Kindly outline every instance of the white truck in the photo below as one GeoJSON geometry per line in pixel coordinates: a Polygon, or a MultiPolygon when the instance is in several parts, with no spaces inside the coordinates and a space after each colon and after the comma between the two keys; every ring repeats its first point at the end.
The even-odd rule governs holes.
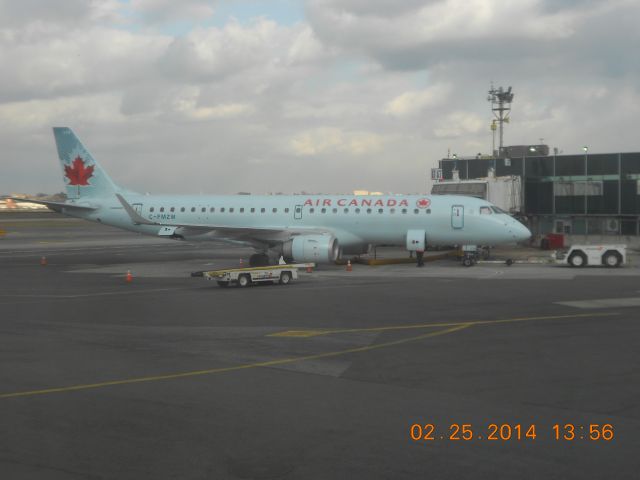
{"type": "Polygon", "coordinates": [[[626,263],[627,259],[626,250],[627,246],[623,244],[595,244],[593,245],[573,245],[567,249],[556,251],[554,255],[557,263],[567,264],[573,267],[583,267],[588,265],[593,266],[618,267],[626,263]]]}
{"type": "Polygon", "coordinates": [[[226,287],[230,285],[234,285],[238,287],[246,287],[252,284],[261,282],[278,283],[282,285],[286,285],[298,278],[298,269],[304,268],[308,271],[315,267],[315,263],[302,263],[300,264],[282,264],[278,265],[246,268],[236,268],[207,271],[195,272],[190,275],[195,276],[201,276],[209,280],[215,280],[219,286],[226,287]]]}

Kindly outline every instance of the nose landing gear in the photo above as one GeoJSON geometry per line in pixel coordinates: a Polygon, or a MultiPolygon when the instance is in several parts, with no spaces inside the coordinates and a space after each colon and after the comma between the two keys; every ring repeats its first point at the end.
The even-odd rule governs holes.
{"type": "Polygon", "coordinates": [[[476,245],[462,245],[462,255],[461,264],[466,267],[470,267],[476,264],[478,260],[479,256],[478,249],[476,245]]]}

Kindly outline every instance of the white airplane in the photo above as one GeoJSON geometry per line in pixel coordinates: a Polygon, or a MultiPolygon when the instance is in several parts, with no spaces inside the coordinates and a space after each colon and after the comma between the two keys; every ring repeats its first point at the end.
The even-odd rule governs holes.
{"type": "Polygon", "coordinates": [[[528,239],[531,233],[523,224],[488,202],[474,197],[446,195],[439,196],[405,195],[399,196],[306,195],[274,196],[240,195],[214,196],[144,195],[123,189],[115,184],[69,128],[56,126],[53,130],[66,185],[67,202],[34,201],[63,214],[109,225],[139,233],[167,238],[194,241],[222,241],[250,246],[257,251],[250,259],[251,267],[275,263],[282,256],[286,261],[328,263],[334,262],[342,254],[365,254],[371,245],[389,245],[404,246],[409,251],[423,252],[426,246],[467,245],[493,245],[518,242],[528,239]]]}

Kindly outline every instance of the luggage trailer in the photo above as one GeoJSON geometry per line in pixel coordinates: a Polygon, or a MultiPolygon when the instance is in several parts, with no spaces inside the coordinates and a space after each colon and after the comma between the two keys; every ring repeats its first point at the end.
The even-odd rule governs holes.
{"type": "Polygon", "coordinates": [[[298,278],[298,269],[303,268],[308,270],[312,269],[317,265],[314,263],[299,263],[297,264],[288,264],[258,267],[224,269],[209,271],[193,272],[191,276],[201,276],[208,280],[215,280],[219,286],[224,287],[232,285],[239,287],[246,287],[255,283],[267,282],[285,285],[298,278]]]}

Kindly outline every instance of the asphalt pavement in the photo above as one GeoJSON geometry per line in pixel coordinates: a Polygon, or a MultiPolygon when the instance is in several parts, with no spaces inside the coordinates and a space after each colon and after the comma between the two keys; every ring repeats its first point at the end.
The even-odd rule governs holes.
{"type": "Polygon", "coordinates": [[[510,478],[533,479],[638,478],[640,442],[640,269],[635,264],[618,269],[489,264],[466,268],[451,260],[437,260],[420,269],[411,264],[376,266],[323,266],[288,286],[271,285],[224,289],[188,274],[192,271],[239,265],[252,251],[222,244],[193,244],[139,236],[106,227],[56,216],[0,215],[0,312],[0,471],[6,479],[157,479],[510,478]],[[133,273],[132,283],[124,281],[127,270],[133,273]]]}

